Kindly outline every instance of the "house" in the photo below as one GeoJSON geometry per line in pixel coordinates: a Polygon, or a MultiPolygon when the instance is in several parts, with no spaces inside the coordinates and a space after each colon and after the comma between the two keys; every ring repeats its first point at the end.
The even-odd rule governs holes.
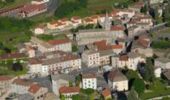
{"type": "Polygon", "coordinates": [[[30,59],[28,63],[29,69],[29,73],[32,74],[37,74],[43,76],[45,76],[51,74],[59,73],[59,72],[63,73],[67,73],[72,70],[77,70],[81,68],[81,59],[76,55],[69,53],[68,53],[61,51],[54,51],[56,52],[52,52],[46,53],[39,57],[30,59]]]}
{"type": "Polygon", "coordinates": [[[114,44],[113,46],[112,44],[112,49],[114,53],[119,54],[124,50],[124,46],[121,44],[114,44]]]}
{"type": "Polygon", "coordinates": [[[74,95],[76,95],[80,93],[80,88],[78,87],[70,87],[62,86],[64,87],[60,87],[59,91],[60,95],[62,95],[67,98],[70,98],[74,95]]]}
{"type": "Polygon", "coordinates": [[[138,54],[133,52],[129,53],[124,55],[114,56],[110,59],[112,59],[112,66],[114,67],[123,68],[127,67],[129,69],[133,70],[137,70],[137,67],[140,62],[145,62],[145,59],[138,54]]]}
{"type": "Polygon", "coordinates": [[[163,69],[170,69],[170,59],[168,58],[164,58],[163,57],[155,59],[155,61],[154,65],[157,66],[158,66],[163,69]]]}
{"type": "Polygon", "coordinates": [[[48,23],[47,24],[47,28],[51,30],[54,30],[57,29],[55,30],[59,29],[57,30],[62,29],[65,27],[65,24],[62,23],[57,21],[53,21],[48,23]]]}
{"type": "Polygon", "coordinates": [[[120,25],[115,25],[111,27],[111,31],[112,37],[120,38],[124,38],[125,37],[125,33],[124,30],[125,32],[125,27],[120,25]]]}
{"type": "Polygon", "coordinates": [[[11,84],[14,79],[14,77],[6,76],[2,76],[1,74],[0,79],[0,99],[1,97],[2,96],[10,91],[11,87],[11,84]]]}
{"type": "Polygon", "coordinates": [[[98,50],[100,58],[100,64],[101,66],[111,64],[111,60],[110,59],[113,54],[114,56],[114,51],[113,53],[111,45],[106,42],[106,40],[104,40],[100,41],[94,42],[93,47],[94,45],[94,48],[90,48],[88,49],[92,49],[96,50],[94,49],[98,50]]]}
{"type": "Polygon", "coordinates": [[[39,24],[39,25],[35,27],[34,32],[35,36],[36,35],[44,34],[45,32],[46,25],[44,24],[39,24]]]}
{"type": "Polygon", "coordinates": [[[95,20],[94,21],[91,17],[87,17],[83,19],[83,25],[93,24],[97,24],[95,20]]]}
{"type": "Polygon", "coordinates": [[[139,47],[135,47],[132,49],[132,53],[133,52],[146,56],[144,57],[153,57],[154,53],[153,55],[153,49],[151,48],[145,48],[139,47]]]}
{"type": "Polygon", "coordinates": [[[135,11],[128,9],[120,9],[122,10],[118,10],[117,15],[121,17],[122,18],[126,18],[124,17],[131,18],[134,16],[135,16],[135,11]]]}
{"type": "Polygon", "coordinates": [[[18,94],[29,94],[34,97],[34,100],[43,100],[44,97],[48,91],[49,90],[45,87],[43,87],[37,83],[33,82],[29,80],[17,78],[18,79],[15,79],[12,83],[11,88],[11,92],[18,94]]]}
{"type": "Polygon", "coordinates": [[[70,82],[74,83],[75,81],[75,80],[74,76],[66,74],[59,74],[55,75],[51,75],[52,85],[52,89],[53,93],[57,96],[58,99],[60,95],[59,90],[59,88],[64,86],[68,87],[69,86],[69,82],[70,82]]]}
{"type": "Polygon", "coordinates": [[[162,69],[159,67],[155,66],[154,69],[154,74],[156,78],[160,78],[162,73],[162,69]]]}
{"type": "Polygon", "coordinates": [[[50,1],[48,0],[32,0],[31,3],[32,4],[37,4],[35,5],[44,4],[50,1]]]}
{"type": "Polygon", "coordinates": [[[82,88],[84,89],[88,89],[88,88],[96,90],[97,88],[97,79],[95,74],[93,73],[83,73],[82,76],[82,88]]]}
{"type": "Polygon", "coordinates": [[[80,17],[76,16],[75,16],[71,18],[71,21],[74,28],[75,28],[82,24],[82,19],[80,17]]]}
{"type": "Polygon", "coordinates": [[[112,56],[116,54],[111,50],[106,50],[102,51],[99,51],[100,55],[100,66],[107,65],[111,64],[111,56],[112,56]]]}
{"type": "Polygon", "coordinates": [[[130,26],[128,29],[128,37],[133,37],[137,35],[142,32],[143,32],[147,31],[141,27],[137,25],[133,25],[135,26],[130,26]]]}
{"type": "Polygon", "coordinates": [[[48,52],[56,51],[59,50],[67,52],[71,52],[72,50],[72,45],[71,41],[67,38],[54,40],[50,40],[46,42],[46,41],[41,40],[36,37],[32,37],[31,39],[31,43],[36,47],[37,47],[39,51],[43,53],[48,52]]]}
{"type": "Polygon", "coordinates": [[[37,4],[39,5],[35,4],[28,4],[26,5],[22,8],[21,9],[19,13],[18,14],[19,16],[23,18],[27,17],[31,17],[41,13],[43,13],[47,11],[47,5],[45,4],[37,4]]]}
{"type": "Polygon", "coordinates": [[[42,87],[41,85],[37,84],[32,84],[29,89],[30,90],[28,90],[30,94],[34,97],[34,100],[44,100],[45,95],[47,94],[48,90],[46,87],[42,87]]]}
{"type": "Polygon", "coordinates": [[[118,91],[127,91],[128,89],[128,80],[125,75],[124,75],[117,69],[113,69],[110,73],[109,71],[108,78],[108,83],[111,89],[118,91]]]}
{"type": "Polygon", "coordinates": [[[100,53],[98,51],[94,50],[88,50],[84,52],[83,51],[82,58],[83,63],[84,63],[89,67],[95,67],[100,65],[100,53]]]}
{"type": "Polygon", "coordinates": [[[110,99],[111,100],[112,97],[111,92],[109,89],[105,88],[102,92],[102,96],[104,97],[104,100],[106,100],[110,99]]]}
{"type": "Polygon", "coordinates": [[[30,92],[28,91],[30,87],[34,82],[30,81],[31,80],[21,79],[18,78],[16,79],[12,82],[11,88],[11,92],[19,94],[25,94],[30,92]]]}
{"type": "Polygon", "coordinates": [[[149,0],[149,4],[151,5],[163,3],[165,1],[163,0],[149,0]]]}

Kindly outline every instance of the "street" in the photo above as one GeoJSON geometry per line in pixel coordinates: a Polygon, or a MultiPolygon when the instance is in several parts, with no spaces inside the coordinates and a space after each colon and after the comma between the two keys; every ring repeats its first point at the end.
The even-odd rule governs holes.
{"type": "Polygon", "coordinates": [[[59,0],[49,0],[48,5],[48,12],[50,13],[54,13],[58,6],[58,4],[59,0]]]}

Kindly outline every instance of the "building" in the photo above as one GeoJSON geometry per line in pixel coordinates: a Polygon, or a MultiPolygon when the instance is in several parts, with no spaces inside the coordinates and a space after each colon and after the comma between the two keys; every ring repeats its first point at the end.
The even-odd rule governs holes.
{"type": "Polygon", "coordinates": [[[95,30],[94,29],[90,30],[81,30],[77,33],[76,34],[76,40],[78,45],[84,45],[91,44],[97,41],[100,41],[105,40],[109,43],[113,42],[112,41],[112,37],[109,31],[103,30],[104,29],[99,29],[95,30]]]}
{"type": "Polygon", "coordinates": [[[117,69],[113,69],[110,73],[109,71],[108,78],[108,83],[111,89],[118,91],[127,91],[128,89],[128,79],[125,77],[127,76],[125,76],[117,69]]]}
{"type": "Polygon", "coordinates": [[[16,61],[20,61],[22,64],[24,61],[24,59],[29,58],[23,53],[14,52],[12,53],[11,53],[0,55],[0,59],[1,63],[3,60],[5,62],[10,60],[13,61],[14,64],[16,61]]]}
{"type": "Polygon", "coordinates": [[[31,85],[35,83],[29,80],[23,79],[18,79],[20,78],[16,79],[12,82],[11,88],[11,92],[19,94],[26,94],[30,92],[28,91],[31,85]]]}
{"type": "Polygon", "coordinates": [[[156,59],[155,60],[155,64],[154,65],[159,67],[163,69],[170,69],[170,59],[168,58],[158,58],[156,59]]]}
{"type": "Polygon", "coordinates": [[[116,38],[114,37],[119,38],[124,38],[125,37],[125,33],[124,30],[125,32],[125,27],[120,25],[115,25],[111,27],[111,31],[112,37],[116,38]]]}
{"type": "Polygon", "coordinates": [[[67,98],[70,98],[74,95],[76,95],[80,93],[80,88],[78,87],[70,87],[62,86],[64,87],[60,87],[59,91],[60,95],[62,95],[67,98]]]}
{"type": "Polygon", "coordinates": [[[13,77],[7,76],[0,76],[0,98],[3,99],[1,97],[5,94],[9,92],[11,89],[11,84],[14,79],[13,77]]]}
{"type": "Polygon", "coordinates": [[[156,67],[155,65],[154,70],[154,74],[156,78],[160,78],[162,73],[162,69],[160,67],[156,67]]]}
{"type": "Polygon", "coordinates": [[[82,19],[80,17],[76,16],[75,16],[71,18],[71,21],[74,28],[79,27],[77,26],[82,25],[82,19]]]}
{"type": "Polygon", "coordinates": [[[32,0],[31,3],[32,4],[37,4],[35,5],[44,4],[50,1],[48,0],[32,0]]]}
{"type": "Polygon", "coordinates": [[[30,90],[28,90],[30,94],[34,97],[34,100],[44,100],[45,95],[47,94],[48,90],[47,88],[40,86],[42,85],[36,84],[32,84],[29,89],[30,90]]]}
{"type": "Polygon", "coordinates": [[[86,66],[91,67],[101,66],[100,65],[100,53],[98,51],[94,50],[88,50],[84,52],[83,51],[82,58],[82,62],[86,64],[86,66]]]}
{"type": "Polygon", "coordinates": [[[39,5],[35,4],[29,4],[25,5],[22,9],[21,7],[19,14],[18,12],[18,15],[23,18],[27,17],[31,17],[45,12],[47,11],[47,5],[45,4],[37,4],[39,5]]]}
{"type": "Polygon", "coordinates": [[[96,90],[97,88],[97,79],[95,74],[91,73],[85,73],[87,74],[82,74],[82,88],[84,89],[88,89],[88,88],[96,90]]]}
{"type": "Polygon", "coordinates": [[[73,82],[75,82],[75,78],[71,75],[63,74],[59,74],[55,75],[51,75],[52,85],[52,90],[53,92],[57,97],[59,100],[60,93],[59,92],[59,88],[64,86],[68,87],[69,86],[69,82],[75,83],[73,82]]]}
{"type": "Polygon", "coordinates": [[[34,34],[37,35],[44,34],[45,32],[46,25],[45,24],[41,24],[37,26],[36,26],[34,30],[34,34]]]}
{"type": "Polygon", "coordinates": [[[133,53],[125,54],[127,55],[113,56],[112,59],[112,66],[115,67],[121,68],[125,68],[125,67],[132,70],[137,70],[137,67],[139,63],[144,62],[145,62],[145,59],[140,56],[139,54],[135,53],[131,52],[133,53]]]}
{"type": "Polygon", "coordinates": [[[149,3],[150,5],[163,3],[165,1],[163,0],[149,0],[149,3]]]}
{"type": "Polygon", "coordinates": [[[31,39],[31,43],[36,47],[37,47],[39,51],[43,53],[48,52],[56,51],[59,50],[67,52],[71,52],[72,50],[72,44],[70,40],[68,38],[56,40],[50,40],[46,42],[37,38],[38,37],[32,37],[31,39]]]}
{"type": "Polygon", "coordinates": [[[36,74],[44,76],[51,74],[59,73],[59,72],[63,73],[67,73],[72,70],[76,70],[81,69],[81,59],[77,56],[73,54],[64,52],[62,51],[57,51],[53,52],[50,52],[46,53],[39,57],[30,59],[28,64],[29,68],[29,73],[32,74],[36,74]]]}
{"type": "Polygon", "coordinates": [[[119,54],[122,52],[123,52],[124,48],[125,47],[121,44],[114,44],[113,46],[112,44],[112,49],[114,53],[119,54]]]}

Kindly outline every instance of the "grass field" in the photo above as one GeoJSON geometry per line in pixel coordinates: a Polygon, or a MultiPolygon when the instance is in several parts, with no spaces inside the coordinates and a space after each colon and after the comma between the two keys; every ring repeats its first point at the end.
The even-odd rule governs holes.
{"type": "Polygon", "coordinates": [[[0,6],[2,8],[10,8],[14,7],[27,3],[31,2],[33,0],[15,0],[14,2],[10,3],[4,3],[0,2],[1,3],[0,6]]]}
{"type": "Polygon", "coordinates": [[[151,84],[150,91],[152,92],[143,93],[141,96],[140,94],[141,100],[144,100],[156,97],[170,95],[170,88],[168,88],[165,86],[166,85],[162,83],[161,80],[156,80],[153,84],[152,86],[151,84]]]}

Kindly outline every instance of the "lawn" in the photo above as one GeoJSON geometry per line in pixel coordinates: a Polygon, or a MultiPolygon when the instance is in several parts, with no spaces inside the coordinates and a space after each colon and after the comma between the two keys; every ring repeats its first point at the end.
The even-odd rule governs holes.
{"type": "Polygon", "coordinates": [[[0,7],[3,8],[11,8],[24,4],[31,2],[33,0],[14,0],[14,2],[10,3],[8,3],[2,4],[2,2],[0,7]]]}
{"type": "Polygon", "coordinates": [[[21,71],[13,71],[11,67],[12,66],[11,63],[3,64],[5,63],[0,63],[0,75],[5,75],[16,76],[23,75],[27,73],[28,69],[23,65],[23,70],[21,71]]]}
{"type": "Polygon", "coordinates": [[[52,40],[56,40],[65,39],[67,37],[64,35],[54,35],[56,36],[52,35],[38,35],[40,36],[36,36],[40,39],[46,41],[52,40]]]}
{"type": "Polygon", "coordinates": [[[140,98],[143,100],[144,100],[156,97],[170,95],[170,88],[167,88],[166,85],[161,82],[161,80],[154,80],[156,81],[152,84],[154,85],[151,85],[149,90],[152,92],[146,92],[140,95],[140,98]]]}

